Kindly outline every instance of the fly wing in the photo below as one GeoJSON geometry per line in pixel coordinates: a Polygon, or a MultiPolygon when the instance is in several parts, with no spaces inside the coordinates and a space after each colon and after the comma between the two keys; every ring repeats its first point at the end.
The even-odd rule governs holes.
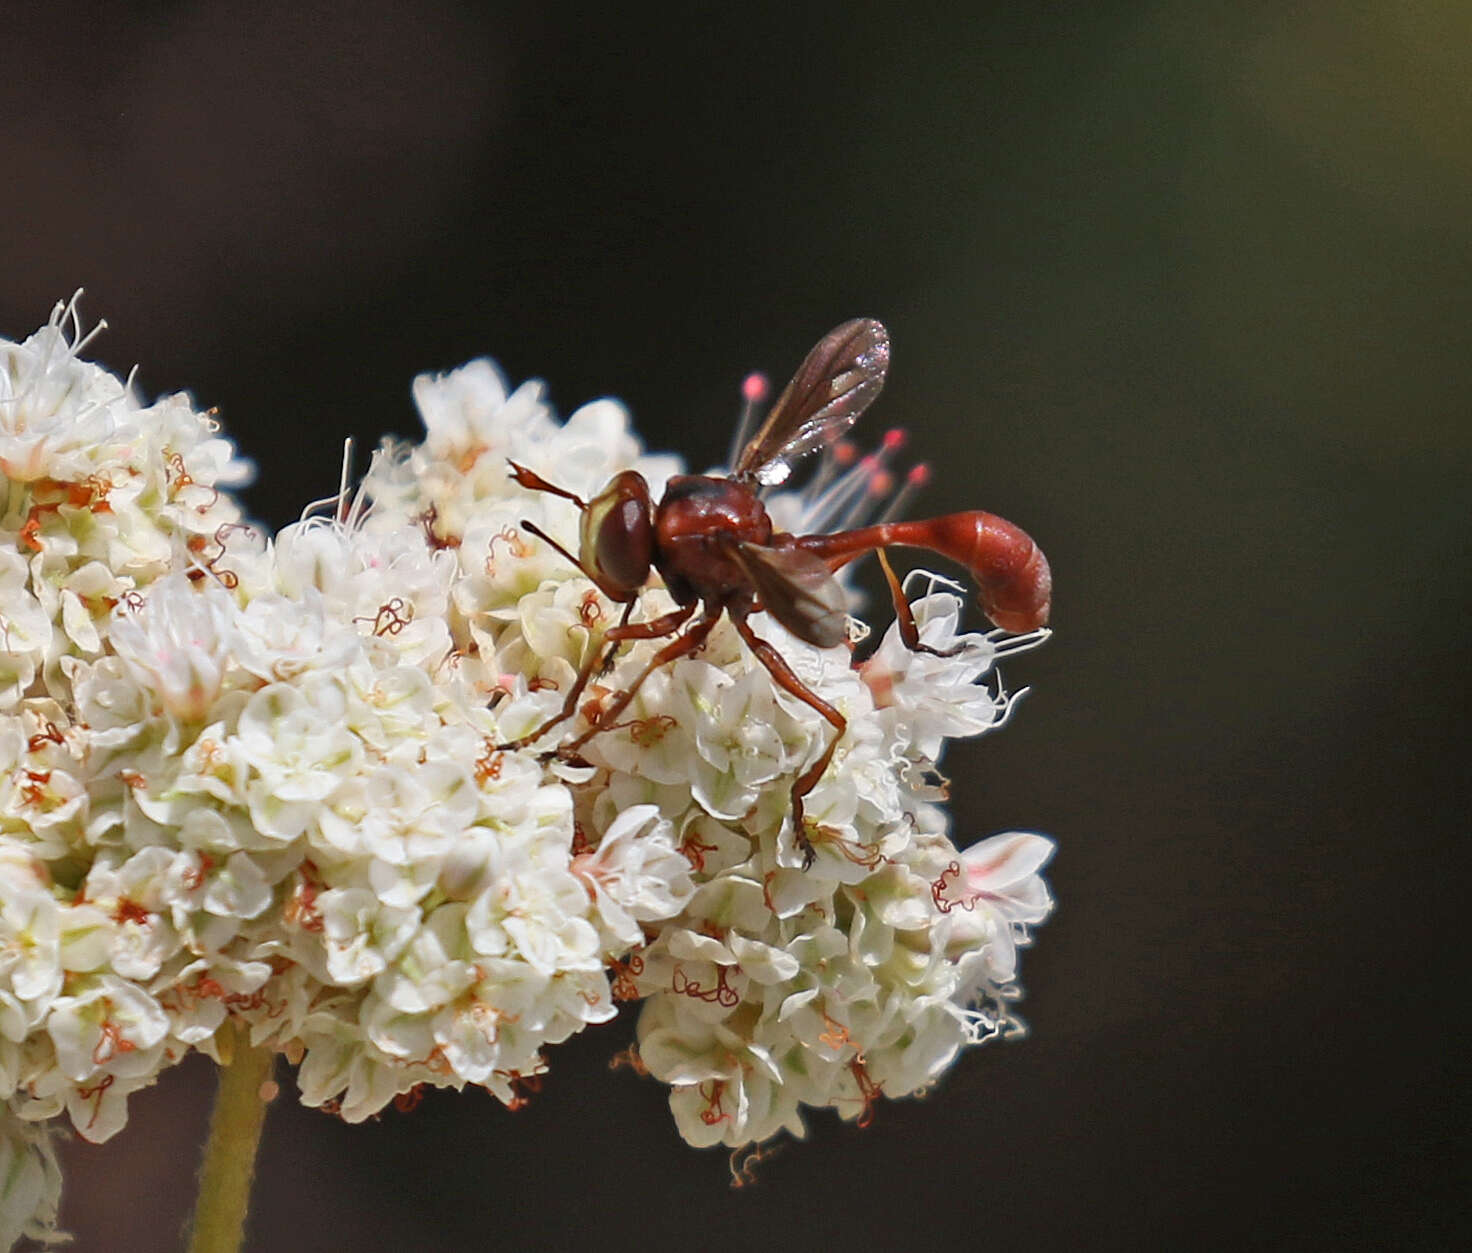
{"type": "Polygon", "coordinates": [[[764,609],[797,637],[818,647],[832,647],[847,640],[846,599],[839,583],[822,560],[800,549],[776,548],[743,542],[734,549],[738,560],[756,588],[764,609]]]}
{"type": "Polygon", "coordinates": [[[765,486],[779,484],[787,479],[793,463],[812,450],[838,439],[874,400],[883,386],[889,361],[889,337],[884,325],[874,319],[855,319],[832,330],[810,352],[772,408],[759,431],[745,447],[733,472],[737,479],[754,479],[765,486]]]}

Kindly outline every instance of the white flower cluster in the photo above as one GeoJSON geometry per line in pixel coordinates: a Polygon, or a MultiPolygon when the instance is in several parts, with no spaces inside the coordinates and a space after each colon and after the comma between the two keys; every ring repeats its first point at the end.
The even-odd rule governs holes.
{"type": "MultiPolygon", "coordinates": [[[[508,458],[585,497],[631,466],[659,493],[676,460],[641,456],[620,405],[598,400],[557,424],[534,383],[511,392],[488,361],[415,382],[426,441],[380,451],[359,493],[267,540],[245,524],[229,493],[250,469],[184,395],[143,405],[128,384],[82,360],[74,302],[23,343],[0,342],[0,1095],[0,1247],[54,1226],[59,1185],[50,1127],[64,1113],[81,1136],[102,1142],[124,1126],[127,1097],[194,1048],[210,1053],[227,1017],[298,1063],[303,1100],[360,1121],[420,1085],[481,1085],[512,1104],[545,1068],[544,1047],[616,1014],[616,1001],[642,998],[638,1059],[670,1088],[676,1122],[689,1143],[741,1145],[802,1128],[801,1105],[865,1117],[876,1099],[923,1090],[965,1045],[1014,1027],[1016,946],[1051,907],[1039,870],[1053,846],[1036,835],[999,835],[961,853],[950,843],[935,762],[945,740],[997,726],[1009,704],[982,681],[1012,638],[958,634],[959,599],[933,591],[914,606],[926,642],[955,656],[909,652],[893,630],[863,664],[800,642],[761,616],[752,620],[810,686],[849,720],[831,767],[806,801],[816,861],[806,870],[786,819],[792,781],[827,745],[829,724],[779,689],[724,622],[699,653],[654,672],[616,724],[589,739],[576,766],[527,750],[498,750],[551,716],[618,610],[522,519],[575,548],[577,512],[570,502],[516,485],[508,458]]],[[[589,687],[569,737],[641,668],[657,645],[633,644],[589,687]]],[[[671,608],[663,589],[650,587],[638,618],[671,608]]]]}

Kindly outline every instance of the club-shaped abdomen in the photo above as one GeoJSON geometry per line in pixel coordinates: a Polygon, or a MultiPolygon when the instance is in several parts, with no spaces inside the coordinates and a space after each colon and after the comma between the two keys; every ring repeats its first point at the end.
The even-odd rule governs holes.
{"type": "Polygon", "coordinates": [[[877,524],[832,534],[795,536],[789,543],[819,557],[835,569],[876,548],[902,546],[929,549],[966,566],[977,585],[980,606],[993,623],[1007,631],[1021,633],[1047,625],[1050,613],[1052,580],[1049,564],[1041,549],[1024,530],[1000,516],[982,511],[967,511],[929,519],[877,524]]]}
{"type": "Polygon", "coordinates": [[[614,601],[632,601],[648,579],[653,557],[652,503],[647,483],[636,471],[623,471],[614,477],[602,492],[589,501],[582,514],[580,538],[580,559],[584,569],[592,573],[601,590],[614,601]]]}
{"type": "Polygon", "coordinates": [[[977,585],[979,602],[989,619],[1004,630],[1021,633],[1046,625],[1050,617],[1052,581],[1050,566],[1041,549],[1025,531],[1000,516],[982,511],[970,511],[937,518],[929,523],[929,537],[936,550],[966,565],[977,585]]]}

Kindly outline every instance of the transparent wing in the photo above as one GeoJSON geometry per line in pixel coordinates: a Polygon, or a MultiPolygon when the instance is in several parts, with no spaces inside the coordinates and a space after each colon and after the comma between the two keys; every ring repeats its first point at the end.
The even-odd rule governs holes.
{"type": "Polygon", "coordinates": [[[812,450],[833,441],[846,431],[877,396],[883,385],[889,361],[889,337],[884,325],[874,319],[856,319],[840,325],[823,338],[810,352],[771,409],[759,431],[745,447],[734,470],[734,477],[773,486],[786,480],[793,463],[812,450]]]}
{"type": "Polygon", "coordinates": [[[735,550],[738,560],[756,588],[764,609],[797,637],[818,647],[832,647],[847,640],[846,599],[839,583],[823,561],[800,549],[774,548],[743,542],[735,550]]]}

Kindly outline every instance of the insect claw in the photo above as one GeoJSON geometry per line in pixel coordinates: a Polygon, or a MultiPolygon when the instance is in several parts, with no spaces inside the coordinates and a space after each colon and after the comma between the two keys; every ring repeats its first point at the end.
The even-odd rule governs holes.
{"type": "Polygon", "coordinates": [[[804,871],[809,870],[816,860],[816,850],[806,831],[804,808],[800,797],[794,797],[792,814],[794,843],[802,854],[804,871]]]}
{"type": "Polygon", "coordinates": [[[940,649],[918,642],[911,650],[912,652],[926,654],[941,658],[949,658],[957,656],[965,650],[966,645],[962,642],[946,649],[940,649]]]}

